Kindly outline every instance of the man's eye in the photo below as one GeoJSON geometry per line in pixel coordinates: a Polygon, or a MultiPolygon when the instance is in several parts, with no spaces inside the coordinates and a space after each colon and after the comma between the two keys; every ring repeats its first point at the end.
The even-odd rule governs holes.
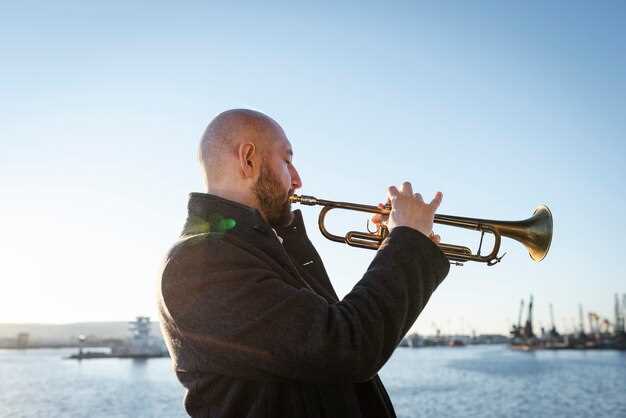
{"type": "Polygon", "coordinates": [[[285,161],[287,165],[291,164],[292,163],[288,160],[285,160],[285,161]]]}

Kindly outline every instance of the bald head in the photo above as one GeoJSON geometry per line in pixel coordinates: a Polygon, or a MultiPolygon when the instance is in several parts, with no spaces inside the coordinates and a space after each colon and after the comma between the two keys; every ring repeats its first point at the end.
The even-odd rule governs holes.
{"type": "Polygon", "coordinates": [[[242,144],[253,144],[255,153],[262,156],[277,141],[286,140],[285,134],[279,124],[267,115],[257,111],[246,109],[233,109],[221,113],[212,120],[206,129],[201,140],[199,158],[205,173],[205,178],[208,186],[215,185],[225,180],[225,176],[232,176],[237,174],[238,150],[242,144]]]}
{"type": "Polygon", "coordinates": [[[293,220],[288,197],[303,185],[292,160],[293,153],[290,143],[281,127],[274,120],[260,112],[244,109],[235,109],[221,113],[211,121],[203,135],[200,146],[200,160],[205,173],[206,189],[208,193],[258,209],[264,218],[273,225],[283,225],[293,220]]]}

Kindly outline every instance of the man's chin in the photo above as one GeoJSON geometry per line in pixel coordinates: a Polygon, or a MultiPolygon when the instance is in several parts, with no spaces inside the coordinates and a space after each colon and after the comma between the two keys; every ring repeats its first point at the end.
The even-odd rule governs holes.
{"type": "Polygon", "coordinates": [[[287,202],[281,209],[280,214],[275,219],[272,226],[280,228],[283,228],[290,225],[294,219],[294,215],[291,210],[291,203],[287,202]]]}
{"type": "Polygon", "coordinates": [[[289,209],[287,212],[284,217],[284,222],[285,220],[283,227],[285,227],[290,225],[293,223],[295,216],[291,210],[291,208],[289,205],[289,209]]]}

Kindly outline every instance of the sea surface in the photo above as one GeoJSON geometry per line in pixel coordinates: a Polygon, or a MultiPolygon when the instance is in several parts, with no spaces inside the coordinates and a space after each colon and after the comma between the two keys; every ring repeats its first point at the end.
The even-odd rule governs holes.
{"type": "MultiPolygon", "coordinates": [[[[380,373],[399,417],[626,417],[626,352],[608,351],[568,351],[527,353],[512,351],[507,346],[472,346],[460,348],[398,348],[380,373]]],[[[176,380],[168,358],[138,361],[126,359],[66,360],[62,358],[76,351],[66,349],[0,350],[0,418],[62,418],[82,417],[97,418],[186,417],[182,404],[183,390],[176,380]]]]}

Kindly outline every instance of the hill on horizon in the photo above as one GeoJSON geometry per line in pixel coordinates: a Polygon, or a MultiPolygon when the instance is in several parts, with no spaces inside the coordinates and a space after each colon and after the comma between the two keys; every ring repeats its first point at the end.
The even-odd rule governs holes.
{"type": "MultiPolygon", "coordinates": [[[[80,335],[91,336],[101,339],[115,338],[116,339],[125,339],[129,337],[130,321],[112,321],[110,322],[83,322],[64,324],[20,323],[0,323],[0,339],[11,338],[16,338],[18,334],[24,332],[29,334],[29,338],[31,342],[75,342],[80,335]]],[[[151,321],[151,334],[155,336],[161,335],[158,321],[151,321]]]]}

